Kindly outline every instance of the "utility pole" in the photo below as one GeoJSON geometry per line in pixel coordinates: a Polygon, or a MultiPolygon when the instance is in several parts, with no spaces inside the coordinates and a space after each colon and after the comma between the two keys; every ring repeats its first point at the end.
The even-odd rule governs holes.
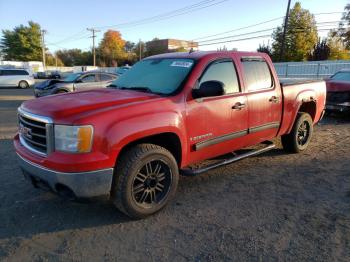
{"type": "Polygon", "coordinates": [[[44,37],[47,32],[46,30],[41,30],[41,38],[42,44],[41,42],[42,50],[42,59],[44,71],[46,70],[46,57],[45,42],[45,37],[44,37]]]}
{"type": "Polygon", "coordinates": [[[101,31],[93,28],[87,28],[87,30],[92,32],[92,36],[91,37],[93,40],[93,66],[96,66],[96,59],[95,44],[95,40],[96,34],[94,33],[99,32],[101,31]]]}
{"type": "Polygon", "coordinates": [[[289,17],[290,8],[291,0],[288,0],[288,2],[286,14],[284,24],[282,40],[280,54],[280,59],[279,59],[281,62],[284,56],[285,42],[287,30],[289,17]]]}
{"type": "Polygon", "coordinates": [[[142,58],[142,43],[140,38],[139,41],[139,62],[142,58]]]}

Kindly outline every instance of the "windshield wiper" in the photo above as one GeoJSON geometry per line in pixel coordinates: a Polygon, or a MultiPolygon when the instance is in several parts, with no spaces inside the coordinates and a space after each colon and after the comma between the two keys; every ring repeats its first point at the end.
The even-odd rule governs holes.
{"type": "Polygon", "coordinates": [[[125,87],[123,86],[111,85],[108,87],[118,88],[116,89],[125,90],[131,90],[143,92],[148,93],[156,94],[162,96],[166,95],[165,94],[160,92],[156,92],[152,91],[153,90],[148,87],[138,86],[125,87]]]}
{"type": "Polygon", "coordinates": [[[139,86],[141,87],[134,86],[136,87],[132,86],[134,87],[118,87],[119,89],[124,90],[131,90],[140,91],[148,93],[153,93],[151,89],[147,87],[145,87],[139,86]]]}

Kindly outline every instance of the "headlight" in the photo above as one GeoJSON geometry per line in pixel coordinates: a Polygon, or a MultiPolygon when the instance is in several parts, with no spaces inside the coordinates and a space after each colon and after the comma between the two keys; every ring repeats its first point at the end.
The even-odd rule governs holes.
{"type": "Polygon", "coordinates": [[[73,126],[59,125],[55,125],[54,128],[55,146],[55,150],[58,151],[78,153],[83,153],[90,152],[91,150],[93,139],[93,127],[89,125],[83,126],[73,126]]]}

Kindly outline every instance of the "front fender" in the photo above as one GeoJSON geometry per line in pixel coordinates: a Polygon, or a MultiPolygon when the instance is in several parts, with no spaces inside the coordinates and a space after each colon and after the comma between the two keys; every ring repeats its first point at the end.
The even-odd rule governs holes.
{"type": "Polygon", "coordinates": [[[130,118],[124,119],[110,125],[106,131],[106,141],[103,143],[108,146],[109,155],[115,159],[117,159],[120,151],[127,145],[137,140],[154,135],[165,133],[174,133],[179,139],[181,144],[182,162],[186,159],[187,150],[186,152],[187,145],[184,122],[180,114],[176,112],[161,112],[148,115],[140,115],[130,118]]]}

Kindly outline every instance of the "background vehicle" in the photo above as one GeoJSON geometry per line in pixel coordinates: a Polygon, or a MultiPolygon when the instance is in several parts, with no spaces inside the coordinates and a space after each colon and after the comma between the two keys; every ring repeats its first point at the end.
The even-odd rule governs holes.
{"type": "Polygon", "coordinates": [[[350,112],[350,69],[345,69],[347,70],[342,70],[336,73],[326,81],[327,89],[327,98],[326,109],[329,111],[350,112]]]}
{"type": "Polygon", "coordinates": [[[320,120],[324,111],[326,88],[324,81],[280,84],[270,58],[266,54],[245,52],[195,52],[191,53],[171,53],[147,58],[141,61],[114,82],[109,89],[97,90],[62,96],[58,99],[51,97],[24,102],[19,110],[19,134],[13,139],[22,170],[34,185],[45,184],[56,192],[74,197],[90,197],[108,194],[121,211],[134,218],[145,217],[162,209],[176,192],[179,174],[191,176],[198,175],[211,169],[271,150],[274,146],[269,140],[278,136],[282,136],[282,146],[289,152],[297,153],[306,150],[312,136],[314,124],[320,120]],[[255,145],[260,145],[256,149],[240,152],[216,163],[196,168],[192,164],[255,145]]]}
{"type": "Polygon", "coordinates": [[[35,78],[38,79],[60,79],[61,77],[61,75],[59,71],[46,71],[44,72],[38,72],[35,74],[35,78]]]}
{"type": "Polygon", "coordinates": [[[120,76],[126,72],[132,67],[129,66],[121,66],[123,67],[119,67],[116,72],[117,75],[120,76]]]}
{"type": "Polygon", "coordinates": [[[3,87],[11,87],[28,88],[34,84],[34,76],[30,75],[28,71],[24,69],[0,69],[0,86],[3,87]]]}
{"type": "Polygon", "coordinates": [[[108,86],[111,82],[117,78],[115,74],[96,72],[85,72],[83,73],[75,73],[67,75],[63,80],[48,80],[42,83],[39,83],[34,86],[34,93],[36,97],[38,97],[55,94],[62,93],[77,91],[82,91],[92,89],[100,88],[104,88],[108,86]]]}

